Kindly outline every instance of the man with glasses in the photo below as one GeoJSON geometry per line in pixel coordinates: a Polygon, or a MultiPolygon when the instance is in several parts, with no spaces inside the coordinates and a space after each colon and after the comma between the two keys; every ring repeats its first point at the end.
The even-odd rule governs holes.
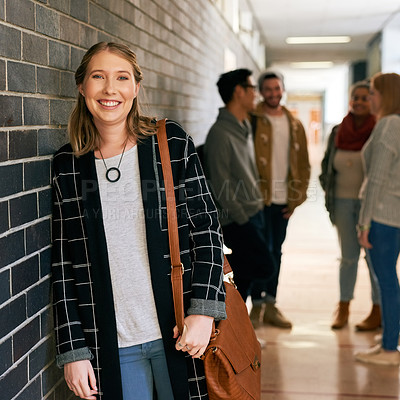
{"type": "Polygon", "coordinates": [[[272,279],[257,282],[252,288],[253,308],[250,316],[254,323],[266,323],[283,328],[291,328],[292,324],[275,305],[282,253],[281,248],[286,236],[286,232],[289,219],[296,207],[303,203],[307,197],[307,190],[310,174],[310,168],[305,131],[300,121],[293,116],[287,108],[280,104],[284,91],[283,77],[279,74],[274,72],[266,72],[260,76],[258,83],[260,93],[263,99],[252,113],[251,122],[253,128],[256,160],[257,167],[260,177],[260,187],[264,201],[265,234],[267,245],[275,261],[276,269],[272,279]]]}
{"type": "Polygon", "coordinates": [[[235,282],[242,297],[246,299],[256,278],[268,279],[272,274],[275,268],[265,240],[264,232],[263,201],[258,182],[258,172],[255,162],[254,143],[248,116],[255,106],[256,96],[256,87],[250,69],[238,69],[221,75],[217,83],[218,89],[225,106],[221,108],[216,121],[210,130],[204,148],[204,159],[206,174],[218,208],[225,245],[232,250],[232,254],[228,255],[235,277],[235,282]]]}

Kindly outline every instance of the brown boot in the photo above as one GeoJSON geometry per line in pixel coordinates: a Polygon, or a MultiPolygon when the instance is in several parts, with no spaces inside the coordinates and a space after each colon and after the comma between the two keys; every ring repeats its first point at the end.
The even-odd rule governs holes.
{"type": "Polygon", "coordinates": [[[340,301],[337,308],[334,321],[332,322],[331,327],[333,329],[340,329],[344,327],[347,323],[348,322],[349,310],[349,302],[344,302],[340,301]]]}
{"type": "Polygon", "coordinates": [[[282,313],[275,305],[274,303],[265,303],[265,310],[264,314],[263,319],[264,324],[268,324],[281,328],[289,329],[292,328],[292,324],[282,313]]]}
{"type": "Polygon", "coordinates": [[[250,316],[249,316],[254,328],[255,329],[259,327],[261,323],[261,316],[262,304],[256,305],[253,304],[250,314],[250,316]]]}
{"type": "Polygon", "coordinates": [[[380,306],[376,304],[374,304],[370,313],[366,319],[359,323],[355,326],[356,330],[361,331],[371,331],[375,330],[380,327],[381,327],[381,315],[380,306]]]}

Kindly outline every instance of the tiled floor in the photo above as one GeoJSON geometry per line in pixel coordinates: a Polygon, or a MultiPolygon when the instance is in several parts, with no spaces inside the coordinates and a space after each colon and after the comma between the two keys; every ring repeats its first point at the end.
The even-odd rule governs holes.
{"type": "Polygon", "coordinates": [[[323,196],[317,182],[319,154],[312,153],[314,166],[309,193],[309,200],[295,211],[289,225],[287,239],[285,243],[280,283],[278,290],[278,306],[294,324],[292,331],[268,326],[260,327],[256,332],[258,337],[266,341],[266,347],[263,351],[262,386],[262,400],[364,400],[400,399],[399,376],[399,368],[364,365],[353,360],[354,350],[367,348],[374,344],[373,339],[378,332],[356,332],[353,326],[368,314],[371,306],[368,271],[364,260],[360,259],[359,272],[354,299],[351,304],[350,324],[342,330],[334,331],[330,329],[330,323],[338,298],[338,262],[339,252],[336,234],[329,221],[323,202],[323,196]]]}

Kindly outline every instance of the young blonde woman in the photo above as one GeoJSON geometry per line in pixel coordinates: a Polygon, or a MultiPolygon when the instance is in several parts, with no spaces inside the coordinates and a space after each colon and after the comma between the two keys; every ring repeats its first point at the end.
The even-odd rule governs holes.
{"type": "Polygon", "coordinates": [[[166,126],[175,188],[181,253],[185,310],[185,330],[180,337],[175,324],[170,275],[170,265],[164,185],[154,119],[141,115],[138,97],[142,76],[135,54],[125,45],[104,42],[94,45],[85,55],[75,75],[79,95],[69,122],[70,143],[59,150],[54,159],[53,259],[52,264],[55,327],[58,365],[63,368],[68,387],[78,396],[85,399],[120,400],[152,400],[154,395],[160,400],[208,399],[201,356],[209,341],[213,320],[226,318],[222,272],[223,256],[221,236],[216,209],[207,186],[192,140],[177,123],[168,120],[166,126]]]}
{"type": "Polygon", "coordinates": [[[400,314],[400,290],[396,266],[400,249],[400,114],[400,76],[395,73],[376,74],[372,79],[370,94],[371,112],[376,115],[378,121],[371,135],[362,152],[366,178],[361,189],[362,203],[358,226],[360,244],[366,249],[379,283],[381,299],[383,333],[381,343],[368,350],[356,353],[356,360],[373,364],[398,366],[400,362],[400,356],[398,349],[400,314]]]}
{"type": "MultiPolygon", "coordinates": [[[[339,269],[339,278],[340,298],[334,318],[331,325],[332,329],[340,329],[348,324],[350,302],[353,298],[360,255],[360,245],[358,241],[356,226],[357,226],[360,208],[359,192],[363,179],[363,170],[361,158],[361,149],[368,139],[376,122],[374,117],[370,112],[370,107],[368,99],[369,91],[369,85],[366,81],[355,83],[351,89],[348,113],[340,124],[334,127],[328,141],[328,145],[321,166],[322,173],[319,178],[326,195],[326,206],[331,220],[337,229],[341,253],[341,259],[339,269]]],[[[381,324],[379,297],[379,291],[374,273],[370,264],[367,260],[370,276],[371,288],[372,308],[370,313],[366,319],[356,325],[356,329],[363,331],[376,330],[381,324]]]]}

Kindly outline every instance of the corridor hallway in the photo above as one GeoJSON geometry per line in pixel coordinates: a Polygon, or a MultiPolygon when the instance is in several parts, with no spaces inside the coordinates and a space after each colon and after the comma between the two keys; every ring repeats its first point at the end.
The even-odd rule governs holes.
{"type": "Polygon", "coordinates": [[[267,342],[262,354],[262,400],[379,400],[400,398],[399,381],[399,369],[395,367],[381,367],[354,362],[353,351],[367,349],[374,344],[374,336],[380,332],[355,332],[354,325],[368,315],[371,307],[369,277],[364,259],[360,258],[359,270],[354,299],[351,303],[349,326],[337,331],[331,330],[330,326],[332,315],[338,301],[338,263],[339,251],[336,233],[330,222],[324,206],[324,196],[318,182],[319,166],[322,151],[318,148],[310,148],[310,156],[313,167],[307,202],[298,208],[290,220],[287,237],[283,250],[281,277],[278,289],[277,305],[293,324],[292,330],[281,329],[270,326],[264,326],[256,330],[257,336],[267,342]]]}

